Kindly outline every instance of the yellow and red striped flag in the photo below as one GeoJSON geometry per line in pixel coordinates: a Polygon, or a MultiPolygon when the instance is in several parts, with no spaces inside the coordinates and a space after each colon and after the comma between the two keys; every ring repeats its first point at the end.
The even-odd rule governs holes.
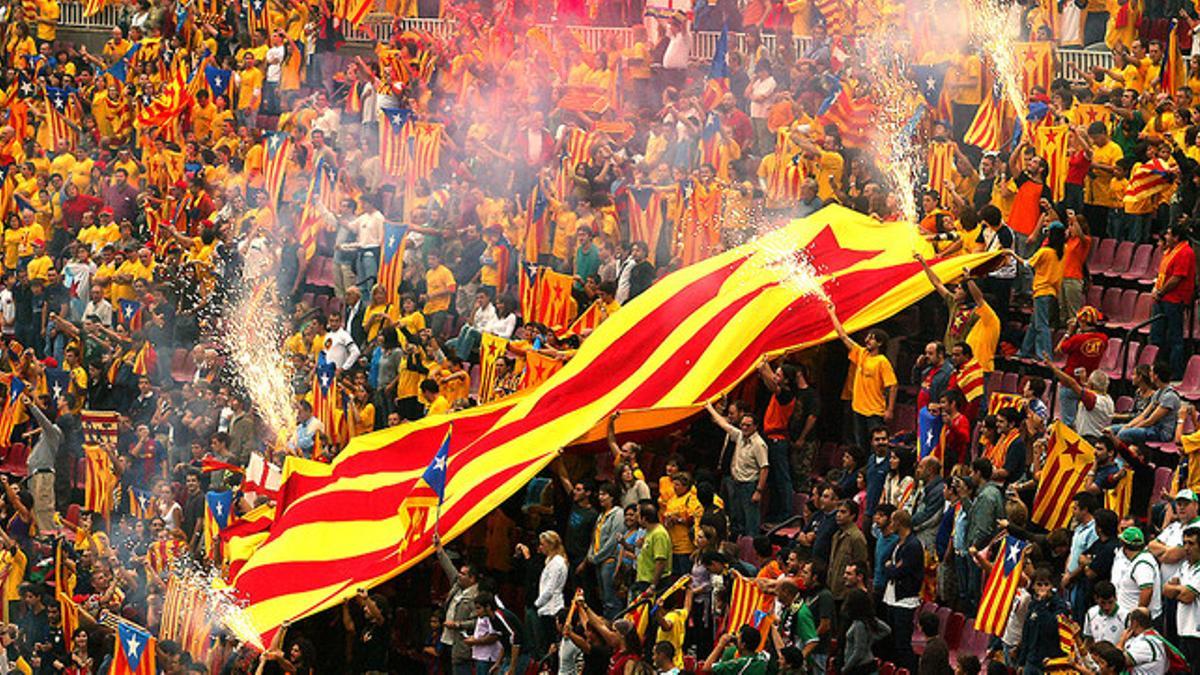
{"type": "MultiPolygon", "coordinates": [[[[326,223],[326,214],[333,213],[336,206],[336,168],[320,157],[315,165],[298,226],[298,237],[300,248],[304,253],[306,259],[310,261],[316,252],[316,241],[319,233],[326,223]]],[[[269,185],[275,176],[268,176],[269,185]]],[[[282,180],[282,173],[278,179],[282,180]]]]}
{"type": "Polygon", "coordinates": [[[8,395],[5,399],[5,404],[3,410],[0,414],[0,447],[9,447],[15,427],[20,421],[24,408],[19,399],[26,386],[22,380],[16,377],[11,377],[8,383],[8,395]]]}
{"type": "Polygon", "coordinates": [[[399,307],[399,291],[402,279],[402,270],[407,230],[407,225],[392,223],[386,223],[384,229],[384,236],[380,246],[379,260],[378,283],[383,286],[387,294],[387,304],[399,307]]]}
{"type": "Polygon", "coordinates": [[[1068,142],[1070,134],[1070,128],[1065,125],[1059,125],[1051,126],[1044,125],[1034,128],[1034,137],[1038,155],[1047,163],[1046,185],[1051,189],[1055,201],[1061,200],[1065,193],[1065,184],[1068,168],[1068,142]]]}
{"type": "MultiPolygon", "coordinates": [[[[741,246],[675,272],[656,283],[599,326],[570,361],[541,386],[506,400],[355,437],[329,465],[288,457],[275,518],[267,537],[230,581],[247,603],[246,618],[269,641],[280,624],[337,605],[360,589],[375,586],[412,567],[433,552],[435,500],[420,478],[451,422],[455,426],[439,523],[442,542],[456,538],[519,490],[560,454],[559,448],[600,438],[613,411],[635,411],[621,433],[651,430],[691,415],[753,373],[762,359],[834,339],[832,323],[823,312],[824,294],[835,304],[847,330],[857,331],[886,319],[931,292],[923,270],[912,258],[913,249],[933,257],[931,248],[909,223],[882,223],[839,206],[831,206],[741,246]],[[792,262],[803,261],[812,274],[804,284],[795,282],[792,262]]],[[[951,282],[997,255],[978,252],[932,263],[936,274],[951,282]]]]}
{"type": "Polygon", "coordinates": [[[441,157],[441,146],[443,135],[443,127],[440,123],[418,122],[413,125],[412,134],[413,138],[412,157],[412,163],[411,167],[414,179],[419,181],[428,180],[432,177],[434,170],[440,165],[441,157]]]}
{"type": "Polygon", "coordinates": [[[764,639],[772,622],[772,615],[762,610],[763,606],[771,602],[771,597],[759,589],[754,580],[734,572],[724,629],[725,633],[733,634],[744,626],[749,625],[759,630],[764,639]]]}
{"type": "Polygon", "coordinates": [[[596,300],[563,331],[559,334],[560,338],[575,336],[583,337],[595,329],[607,316],[603,300],[596,300]]]}
{"type": "Polygon", "coordinates": [[[573,277],[544,268],[539,277],[533,316],[525,316],[526,322],[542,323],[556,332],[565,329],[573,318],[573,304],[572,289],[574,282],[573,277]]]}
{"type": "Polygon", "coordinates": [[[950,141],[940,142],[934,141],[929,143],[928,158],[928,188],[940,193],[940,203],[949,204],[949,193],[948,188],[953,184],[955,149],[954,143],[950,141]]]}
{"type": "Polygon", "coordinates": [[[1072,116],[1076,125],[1081,126],[1085,129],[1095,122],[1102,122],[1111,129],[1111,112],[1106,105],[1090,103],[1077,103],[1072,109],[1072,116]]]}
{"type": "Polygon", "coordinates": [[[291,140],[289,135],[283,132],[269,131],[264,134],[263,147],[263,168],[265,187],[269,195],[271,208],[278,212],[278,205],[284,185],[284,180],[289,156],[291,152],[291,140]]]}
{"type": "Polygon", "coordinates": [[[1150,161],[1134,164],[1123,198],[1126,207],[1139,207],[1149,200],[1162,198],[1170,193],[1174,184],[1169,169],[1158,157],[1150,161]]]}
{"type": "Polygon", "coordinates": [[[974,358],[970,358],[955,374],[956,387],[961,391],[968,403],[973,402],[984,394],[985,379],[982,365],[974,358]]]}
{"type": "Polygon", "coordinates": [[[598,141],[598,134],[578,128],[571,128],[563,141],[555,190],[558,199],[564,200],[574,192],[574,181],[575,171],[578,165],[589,160],[593,149],[598,141]]]}
{"type": "Polygon", "coordinates": [[[497,384],[496,367],[497,361],[504,356],[507,350],[508,340],[488,333],[482,333],[480,344],[480,363],[479,400],[484,403],[493,401],[493,392],[497,384]]]}
{"type": "Polygon", "coordinates": [[[1032,89],[1036,86],[1048,92],[1055,71],[1054,66],[1054,50],[1053,43],[1047,42],[1021,42],[1014,44],[1014,53],[1016,58],[1018,75],[1024,97],[1028,102],[1032,89]]]}
{"type": "Polygon", "coordinates": [[[978,108],[974,119],[964,135],[963,142],[974,146],[985,152],[998,152],[1002,144],[1002,117],[1001,106],[994,95],[989,93],[978,108]]]}
{"type": "Polygon", "coordinates": [[[384,108],[379,112],[383,118],[379,124],[380,142],[380,152],[384,173],[392,177],[403,177],[410,163],[410,140],[412,135],[411,110],[405,109],[384,108]]]}
{"type": "Polygon", "coordinates": [[[85,487],[85,509],[101,514],[106,517],[110,514],[113,507],[113,492],[117,484],[117,479],[112,470],[112,461],[107,451],[98,445],[84,444],[87,473],[85,487]]]}
{"type": "MultiPolygon", "coordinates": [[[[1124,476],[1119,481],[1114,489],[1104,492],[1104,506],[1118,514],[1127,514],[1131,503],[1133,479],[1133,472],[1127,469],[1124,476]]],[[[1170,494],[1177,492],[1177,489],[1170,494]]]]}
{"type": "Polygon", "coordinates": [[[1025,404],[1023,397],[1019,394],[1000,392],[991,392],[989,397],[987,415],[995,415],[1001,410],[1007,408],[1014,408],[1019,410],[1023,408],[1025,404]]]}
{"type": "Polygon", "coordinates": [[[1011,536],[1006,536],[998,551],[991,571],[982,592],[978,614],[975,619],[975,630],[997,636],[1003,636],[1016,593],[1022,582],[1021,575],[1025,559],[1025,549],[1029,543],[1011,536]]]}
{"type": "Polygon", "coordinates": [[[1052,426],[1047,454],[1038,482],[1038,489],[1034,499],[1032,521],[1049,530],[1065,527],[1069,523],[1071,515],[1071,503],[1076,494],[1084,489],[1088,480],[1088,475],[1094,464],[1094,448],[1075,432],[1060,421],[1055,421],[1052,426]]]}
{"type": "Polygon", "coordinates": [[[44,91],[44,101],[46,109],[46,121],[49,131],[49,141],[52,149],[56,152],[61,142],[66,142],[69,149],[75,149],[77,137],[75,128],[72,123],[70,95],[66,90],[50,87],[46,87],[44,91]]]}
{"type": "Polygon", "coordinates": [[[1169,94],[1173,96],[1177,91],[1185,86],[1187,79],[1187,72],[1181,52],[1178,36],[1179,30],[1178,19],[1173,19],[1170,24],[1170,31],[1160,72],[1160,81],[1158,85],[1161,92],[1169,94]]]}
{"type": "Polygon", "coordinates": [[[526,366],[523,374],[521,388],[526,389],[538,386],[549,378],[563,367],[564,363],[556,358],[531,351],[525,354],[526,366]]]}

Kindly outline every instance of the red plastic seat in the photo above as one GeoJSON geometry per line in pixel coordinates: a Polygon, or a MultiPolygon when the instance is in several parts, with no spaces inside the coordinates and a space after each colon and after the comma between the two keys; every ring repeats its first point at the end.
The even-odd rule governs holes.
{"type": "Polygon", "coordinates": [[[1114,317],[1109,317],[1108,326],[1124,329],[1130,328],[1138,323],[1133,319],[1137,308],[1139,292],[1133,289],[1122,290],[1119,306],[1119,313],[1114,317]]]}
{"type": "Polygon", "coordinates": [[[1190,357],[1187,363],[1181,384],[1176,388],[1179,394],[1189,399],[1200,399],[1200,353],[1190,357]]]}
{"type": "Polygon", "coordinates": [[[1158,502],[1167,491],[1171,483],[1173,475],[1173,471],[1170,467],[1159,467],[1155,470],[1153,486],[1150,501],[1151,504],[1158,502]]]}
{"type": "MultiPolygon", "coordinates": [[[[1135,367],[1141,365],[1152,365],[1157,358],[1159,346],[1147,344],[1142,350],[1136,362],[1135,367]]],[[[1127,376],[1132,382],[1133,374],[1133,369],[1131,369],[1127,376]]]]}
{"type": "Polygon", "coordinates": [[[878,675],[893,675],[897,672],[894,664],[890,662],[885,661],[879,665],[878,670],[878,675]]]}
{"type": "Polygon", "coordinates": [[[1018,374],[1009,372],[1011,373],[1004,373],[1001,391],[1008,393],[1020,393],[1020,378],[1018,374]]]}
{"type": "Polygon", "coordinates": [[[1086,304],[1098,308],[1102,307],[1102,299],[1104,288],[1095,284],[1093,284],[1088,287],[1086,298],[1086,304]]]}
{"type": "Polygon", "coordinates": [[[962,613],[954,612],[948,619],[943,632],[943,636],[951,650],[957,650],[961,642],[965,621],[965,617],[962,613]]]}
{"type": "Polygon", "coordinates": [[[1161,247],[1155,247],[1152,254],[1150,261],[1137,280],[1139,284],[1146,285],[1152,285],[1155,283],[1159,266],[1163,257],[1163,252],[1161,247]]]}
{"type": "Polygon", "coordinates": [[[1101,240],[1089,257],[1089,270],[1093,275],[1105,273],[1111,266],[1117,245],[1117,240],[1108,238],[1101,240]]]}
{"type": "Polygon", "coordinates": [[[29,444],[17,442],[12,444],[4,455],[1,463],[0,461],[0,473],[21,477],[28,475],[28,467],[27,462],[30,449],[29,444]]]}
{"type": "Polygon", "coordinates": [[[988,376],[986,383],[986,391],[991,392],[1000,391],[1003,383],[1003,373],[1000,371],[993,370],[988,376]]]}
{"type": "Polygon", "coordinates": [[[1120,275],[1121,279],[1134,280],[1141,279],[1149,268],[1156,247],[1151,244],[1142,244],[1137,246],[1134,252],[1132,260],[1128,270],[1120,275]]]}
{"type": "MultiPolygon", "coordinates": [[[[1151,293],[1146,292],[1138,295],[1136,300],[1133,314],[1131,318],[1132,325],[1142,324],[1149,319],[1153,310],[1154,299],[1151,293]]],[[[1138,332],[1144,334],[1148,334],[1150,330],[1150,324],[1147,323],[1138,328],[1138,332]]]]}
{"type": "Polygon", "coordinates": [[[1123,345],[1123,339],[1115,337],[1109,337],[1107,344],[1098,367],[1107,373],[1112,377],[1114,372],[1119,372],[1120,355],[1123,345]]]}
{"type": "Polygon", "coordinates": [[[1136,244],[1133,242],[1122,241],[1117,247],[1110,267],[1101,273],[1105,276],[1112,277],[1119,277],[1128,271],[1131,265],[1136,244]]]}
{"type": "Polygon", "coordinates": [[[1133,408],[1134,401],[1132,397],[1123,395],[1118,397],[1115,402],[1115,413],[1125,413],[1130,412],[1133,408]]]}
{"type": "Polygon", "coordinates": [[[910,675],[910,671],[906,668],[899,668],[895,671],[894,675],[910,675]]]}
{"type": "Polygon", "coordinates": [[[1102,312],[1110,325],[1128,318],[1127,314],[1122,314],[1123,309],[1121,304],[1123,292],[1123,289],[1113,287],[1104,289],[1100,306],[1102,312]]]}

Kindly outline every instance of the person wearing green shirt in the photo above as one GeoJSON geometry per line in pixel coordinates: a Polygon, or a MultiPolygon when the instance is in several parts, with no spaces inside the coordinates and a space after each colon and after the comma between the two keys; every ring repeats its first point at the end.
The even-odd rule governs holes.
{"type": "Polygon", "coordinates": [[[762,636],[759,630],[749,625],[743,625],[736,634],[736,652],[730,656],[721,656],[735,639],[734,633],[727,633],[721,636],[699,672],[710,672],[716,675],[766,675],[771,658],[764,652],[758,650],[762,640],[762,636]]]}
{"type": "Polygon", "coordinates": [[[646,532],[641,549],[638,555],[636,569],[636,578],[632,590],[635,596],[648,588],[656,587],[667,571],[671,569],[672,547],[670,536],[659,520],[657,504],[645,503],[639,506],[639,519],[646,532]]]}

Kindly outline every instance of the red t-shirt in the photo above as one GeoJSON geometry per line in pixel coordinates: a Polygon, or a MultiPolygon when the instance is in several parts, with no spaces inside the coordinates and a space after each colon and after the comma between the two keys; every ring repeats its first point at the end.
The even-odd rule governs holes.
{"type": "Polygon", "coordinates": [[[1065,339],[1061,346],[1061,350],[1066,357],[1065,372],[1073,376],[1076,369],[1082,367],[1089,374],[1099,366],[1107,347],[1107,337],[1104,333],[1096,332],[1090,332],[1073,335],[1065,339]]]}
{"type": "Polygon", "coordinates": [[[1090,237],[1086,235],[1069,239],[1064,246],[1063,275],[1065,279],[1075,279],[1082,280],[1084,276],[1083,267],[1090,251],[1092,241],[1090,237]]]}
{"type": "Polygon", "coordinates": [[[1192,301],[1195,288],[1195,254],[1189,243],[1184,242],[1177,245],[1177,251],[1170,252],[1164,257],[1162,270],[1160,275],[1164,281],[1174,276],[1183,276],[1182,280],[1169,292],[1162,297],[1162,301],[1174,303],[1188,303],[1192,301]]]}
{"type": "Polygon", "coordinates": [[[1083,185],[1085,179],[1090,169],[1091,163],[1090,157],[1081,150],[1070,156],[1066,178],[1066,184],[1083,185]]]}
{"type": "Polygon", "coordinates": [[[971,424],[965,415],[959,414],[943,425],[943,461],[947,467],[957,464],[965,463],[970,448],[971,434],[971,424]]]}

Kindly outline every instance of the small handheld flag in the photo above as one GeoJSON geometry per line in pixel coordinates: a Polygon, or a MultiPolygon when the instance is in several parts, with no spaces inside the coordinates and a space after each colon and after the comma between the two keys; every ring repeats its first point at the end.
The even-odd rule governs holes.
{"type": "Polygon", "coordinates": [[[117,639],[110,674],[115,675],[152,675],[157,672],[156,663],[156,641],[154,637],[144,630],[122,621],[117,625],[117,639]]]}
{"type": "Polygon", "coordinates": [[[453,426],[450,425],[442,442],[430,463],[421,477],[437,495],[440,505],[444,500],[447,475],[449,449],[453,426]]]}

